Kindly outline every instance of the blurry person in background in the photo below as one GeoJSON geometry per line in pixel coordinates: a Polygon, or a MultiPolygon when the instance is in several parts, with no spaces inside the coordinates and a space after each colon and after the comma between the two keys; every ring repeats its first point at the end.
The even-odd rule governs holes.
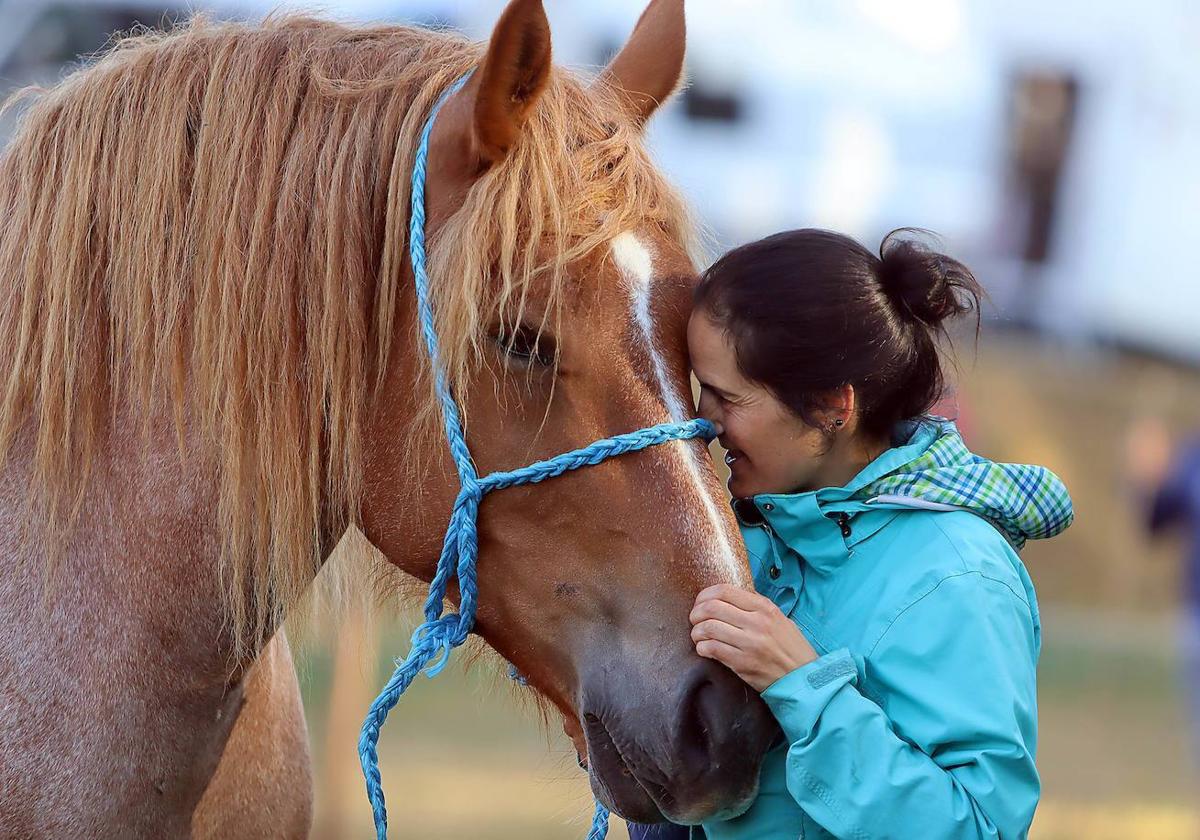
{"type": "Polygon", "coordinates": [[[1184,559],[1184,586],[1179,629],[1180,654],[1187,705],[1192,727],[1193,760],[1200,769],[1200,434],[1194,434],[1182,445],[1174,445],[1166,426],[1157,418],[1143,418],[1131,428],[1127,442],[1127,471],[1142,502],[1142,519],[1149,534],[1156,536],[1175,528],[1184,529],[1187,541],[1184,559]]]}

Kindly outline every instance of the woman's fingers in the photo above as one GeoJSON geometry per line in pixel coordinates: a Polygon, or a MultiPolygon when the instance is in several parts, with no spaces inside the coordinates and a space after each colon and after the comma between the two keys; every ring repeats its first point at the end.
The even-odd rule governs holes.
{"type": "Polygon", "coordinates": [[[696,643],[696,653],[703,657],[713,659],[720,662],[736,672],[738,671],[737,664],[740,664],[743,654],[739,649],[722,641],[713,639],[707,639],[696,643]]]}
{"type": "Polygon", "coordinates": [[[689,615],[690,622],[694,625],[705,620],[716,619],[727,623],[735,627],[744,628],[750,626],[753,620],[752,613],[725,600],[709,599],[695,604],[689,615]]]}
{"type": "Polygon", "coordinates": [[[706,619],[694,625],[691,631],[691,639],[696,643],[706,640],[720,641],[741,649],[746,648],[747,636],[746,631],[722,621],[714,619],[706,619]]]}
{"type": "Polygon", "coordinates": [[[719,584],[705,588],[698,594],[695,601],[696,605],[711,600],[718,600],[727,602],[744,610],[751,611],[761,608],[763,600],[770,603],[768,599],[756,592],[746,590],[730,584],[719,584]]]}

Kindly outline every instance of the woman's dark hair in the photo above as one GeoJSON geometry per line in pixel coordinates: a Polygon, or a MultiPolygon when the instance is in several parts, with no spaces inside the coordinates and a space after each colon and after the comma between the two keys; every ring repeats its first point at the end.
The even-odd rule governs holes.
{"type": "Polygon", "coordinates": [[[704,272],[693,301],[730,335],[742,375],[766,387],[809,425],[820,426],[813,416],[830,392],[849,382],[855,389],[861,429],[868,434],[886,436],[896,422],[926,414],[941,398],[944,381],[937,343],[949,318],[974,311],[978,335],[981,286],[963,264],[931,249],[917,238],[927,232],[904,228],[889,233],[882,242],[878,256],[847,236],[823,230],[804,229],[780,233],[734,249],[704,272]]]}

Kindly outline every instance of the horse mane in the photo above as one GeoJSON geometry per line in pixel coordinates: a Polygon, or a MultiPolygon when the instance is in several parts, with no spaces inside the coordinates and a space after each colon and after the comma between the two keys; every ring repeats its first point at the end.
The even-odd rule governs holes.
{"type": "MultiPolygon", "coordinates": [[[[97,451],[115,431],[117,413],[141,419],[145,435],[155,414],[173,417],[182,458],[189,441],[211,460],[217,488],[216,528],[223,538],[220,566],[233,635],[239,645],[268,633],[313,581],[329,539],[357,522],[362,489],[363,427],[411,294],[406,285],[409,179],[418,133],[437,95],[480,60],[482,48],[454,34],[396,26],[353,27],[301,16],[282,16],[255,26],[195,19],[169,30],[127,36],[48,91],[37,91],[0,163],[0,458],[27,429],[33,449],[31,491],[50,542],[63,540],[73,527],[97,451]]],[[[656,223],[675,240],[690,244],[687,213],[653,167],[614,93],[557,68],[510,156],[483,174],[430,249],[431,284],[445,371],[461,403],[478,363],[489,320],[519,320],[532,288],[559,310],[570,264],[633,225],[656,223]]],[[[410,434],[436,434],[440,415],[415,316],[406,340],[422,363],[410,434]]]]}

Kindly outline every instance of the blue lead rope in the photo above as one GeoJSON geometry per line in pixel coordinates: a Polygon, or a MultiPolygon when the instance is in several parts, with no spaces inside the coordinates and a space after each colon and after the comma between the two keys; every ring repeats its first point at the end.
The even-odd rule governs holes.
{"type": "MultiPolygon", "coordinates": [[[[714,426],[702,419],[662,424],[594,442],[586,447],[511,471],[496,471],[482,478],[478,477],[464,436],[457,406],[449,391],[441,366],[426,273],[424,193],[428,144],[435,117],[446,100],[466,83],[470,72],[448,88],[433,107],[421,133],[413,165],[409,243],[421,327],[436,380],[436,390],[443,410],[447,440],[460,478],[460,491],[456,499],[436,570],[424,607],[425,621],[412,633],[412,647],[370,708],[360,734],[358,747],[378,840],[387,840],[387,816],[378,763],[377,742],[387,715],[421,670],[431,679],[444,668],[453,649],[464,643],[473,625],[477,601],[476,561],[478,552],[477,515],[482,496],[491,491],[521,484],[540,482],[581,466],[593,465],[614,456],[674,440],[715,437],[714,426]],[[452,576],[457,576],[460,594],[459,612],[442,615],[446,589],[452,576]]],[[[587,840],[603,840],[607,835],[609,811],[598,800],[587,840]]]]}

